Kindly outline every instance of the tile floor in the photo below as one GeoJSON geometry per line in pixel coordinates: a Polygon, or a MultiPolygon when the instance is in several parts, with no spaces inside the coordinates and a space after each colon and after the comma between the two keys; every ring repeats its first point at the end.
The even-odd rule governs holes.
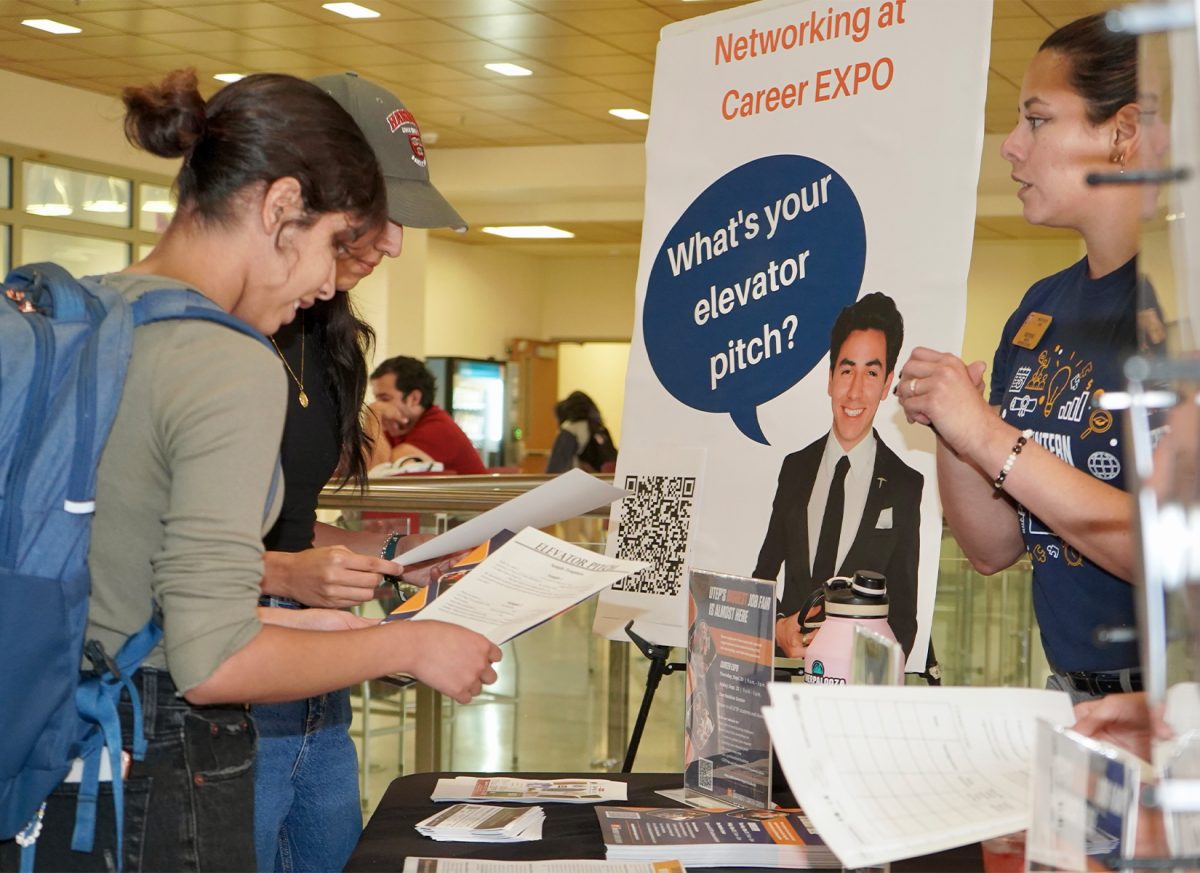
{"type": "MultiPolygon", "coordinates": [[[[590,633],[594,606],[590,601],[504,646],[498,681],[469,705],[443,703],[443,769],[465,772],[539,771],[603,772],[621,769],[629,734],[642,699],[648,661],[631,645],[600,640],[590,633]],[[622,700],[621,678],[627,686],[622,700]],[[610,706],[610,688],[616,703],[610,706]]],[[[372,683],[364,809],[368,817],[392,778],[413,771],[415,740],[415,690],[397,691],[381,683],[372,683]]],[[[684,673],[664,677],[657,690],[633,769],[648,772],[681,769],[684,673]]],[[[356,715],[351,729],[363,761],[362,692],[351,692],[356,715]]]]}

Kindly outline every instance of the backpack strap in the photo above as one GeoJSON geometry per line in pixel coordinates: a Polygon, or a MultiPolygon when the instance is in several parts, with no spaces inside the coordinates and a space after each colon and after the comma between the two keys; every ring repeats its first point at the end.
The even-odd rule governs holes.
{"type": "MultiPolygon", "coordinates": [[[[133,304],[134,327],[156,322],[185,319],[198,319],[220,324],[255,339],[275,354],[275,348],[267,337],[246,322],[222,309],[198,291],[186,288],[168,288],[144,292],[133,304]]],[[[264,520],[269,516],[281,479],[281,466],[277,461],[270,484],[263,513],[264,520]]]]}
{"type": "Polygon", "coordinates": [[[131,680],[134,674],[163,635],[156,611],[140,630],[126,640],[114,659],[109,659],[99,643],[91,640],[86,648],[89,656],[107,666],[100,674],[83,680],[77,689],[75,699],[81,717],[96,726],[81,752],[83,770],[77,802],[75,827],[71,846],[74,851],[89,853],[93,848],[99,793],[101,758],[107,752],[112,782],[116,830],[116,851],[118,871],[123,859],[123,772],[121,728],[117,708],[123,688],[127,691],[132,705],[133,756],[134,760],[144,760],[147,746],[144,730],[140,697],[131,680]]]}

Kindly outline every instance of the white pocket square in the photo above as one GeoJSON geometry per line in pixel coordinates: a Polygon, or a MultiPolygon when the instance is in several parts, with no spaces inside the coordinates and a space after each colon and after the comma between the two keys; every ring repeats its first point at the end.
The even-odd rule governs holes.
{"type": "Polygon", "coordinates": [[[885,507],[880,511],[875,528],[878,530],[890,530],[893,526],[893,518],[892,507],[885,507]]]}

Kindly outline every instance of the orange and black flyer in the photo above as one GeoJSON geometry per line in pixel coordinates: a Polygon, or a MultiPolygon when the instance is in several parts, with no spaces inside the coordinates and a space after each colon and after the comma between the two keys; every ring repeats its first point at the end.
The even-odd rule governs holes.
{"type": "Polygon", "coordinates": [[[685,788],[735,805],[765,807],[770,800],[771,746],[761,707],[770,704],[766,687],[773,677],[775,610],[775,583],[694,569],[690,576],[686,707],[685,714],[685,788]]]}

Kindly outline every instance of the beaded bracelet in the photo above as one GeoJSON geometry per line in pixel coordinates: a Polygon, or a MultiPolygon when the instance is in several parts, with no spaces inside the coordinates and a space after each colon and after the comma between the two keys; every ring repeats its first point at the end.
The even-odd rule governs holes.
{"type": "Polygon", "coordinates": [[[995,490],[1001,490],[1006,479],[1015,464],[1017,458],[1024,446],[1033,435],[1033,429],[1026,429],[1021,432],[1010,453],[1006,459],[999,473],[992,483],[995,490]]]}

